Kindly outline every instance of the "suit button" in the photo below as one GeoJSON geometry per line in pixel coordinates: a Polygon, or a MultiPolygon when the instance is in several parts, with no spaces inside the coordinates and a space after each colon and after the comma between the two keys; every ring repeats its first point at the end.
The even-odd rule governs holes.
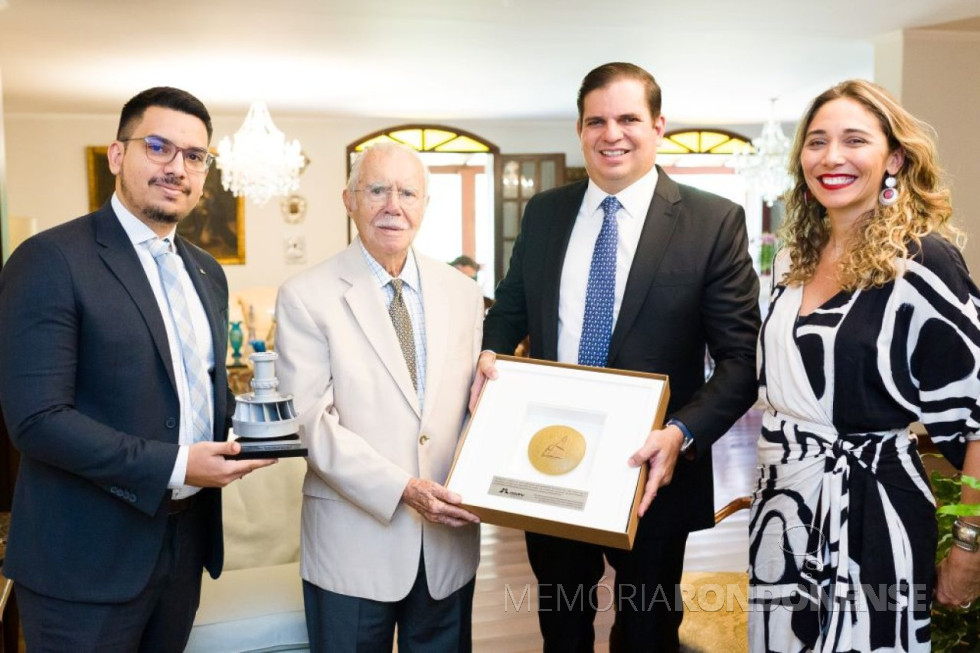
{"type": "Polygon", "coordinates": [[[121,490],[117,487],[114,486],[110,488],[110,493],[116,496],[118,496],[121,494],[121,490]]]}
{"type": "Polygon", "coordinates": [[[177,420],[175,418],[171,417],[167,418],[165,424],[166,428],[171,429],[175,428],[177,424],[177,420]]]}
{"type": "Polygon", "coordinates": [[[420,445],[425,445],[429,440],[429,436],[428,436],[424,434],[419,438],[419,441],[420,445]]]}

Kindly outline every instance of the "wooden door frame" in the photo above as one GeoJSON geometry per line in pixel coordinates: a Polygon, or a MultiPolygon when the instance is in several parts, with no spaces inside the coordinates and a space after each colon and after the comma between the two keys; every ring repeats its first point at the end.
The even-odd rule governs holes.
{"type": "Polygon", "coordinates": [[[454,165],[450,166],[429,166],[430,175],[445,174],[452,174],[459,175],[461,180],[461,202],[460,211],[462,242],[462,254],[475,258],[476,250],[476,178],[479,173],[488,174],[487,166],[454,165]]]}

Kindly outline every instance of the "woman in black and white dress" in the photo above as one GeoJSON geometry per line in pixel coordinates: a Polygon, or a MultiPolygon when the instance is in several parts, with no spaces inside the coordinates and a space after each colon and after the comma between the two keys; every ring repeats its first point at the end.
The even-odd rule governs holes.
{"type": "MultiPolygon", "coordinates": [[[[934,594],[943,603],[965,605],[980,595],[980,553],[969,552],[969,522],[959,535],[962,540],[936,574],[934,559],[937,539],[934,501],[908,426],[920,420],[942,452],[969,475],[980,477],[980,292],[971,280],[956,243],[961,234],[952,226],[948,190],[943,189],[928,128],[901,108],[881,87],[856,79],[831,88],[813,101],[798,130],[792,156],[795,185],[788,198],[784,243],[774,271],[775,286],[759,344],[760,396],[766,407],[758,449],[760,472],[750,523],[750,639],[752,651],[929,651],[930,606],[934,594]]],[[[980,503],[980,493],[964,488],[964,501],[980,503]]]]}

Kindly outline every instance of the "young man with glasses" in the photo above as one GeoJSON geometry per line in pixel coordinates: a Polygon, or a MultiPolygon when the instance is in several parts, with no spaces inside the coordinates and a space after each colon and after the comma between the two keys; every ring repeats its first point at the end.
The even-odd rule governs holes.
{"type": "Polygon", "coordinates": [[[176,235],[176,225],[197,205],[212,157],[207,149],[212,133],[209,113],[198,99],[176,88],[152,88],[137,95],[123,107],[116,139],[108,148],[109,167],[116,177],[115,194],[100,210],[36,235],[17,248],[0,276],[0,398],[11,439],[22,455],[3,573],[14,579],[28,650],[91,651],[183,651],[198,607],[202,569],[217,577],[223,558],[219,488],[272,461],[231,461],[240,446],[226,440],[234,402],[225,377],[227,286],[223,270],[211,256],[176,235]]]}

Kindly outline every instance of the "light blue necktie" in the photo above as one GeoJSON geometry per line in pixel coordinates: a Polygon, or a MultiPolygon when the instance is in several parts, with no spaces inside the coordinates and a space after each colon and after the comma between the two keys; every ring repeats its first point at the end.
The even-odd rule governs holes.
{"type": "Polygon", "coordinates": [[[179,276],[179,270],[176,254],[171,251],[170,240],[156,238],[149,242],[149,249],[155,260],[177,332],[185,375],[189,389],[189,399],[192,410],[192,436],[194,442],[210,440],[212,432],[208,397],[211,390],[211,384],[205,363],[197,348],[193,325],[187,300],[179,276]]]}
{"type": "Polygon", "coordinates": [[[601,367],[606,366],[613,324],[616,276],[616,260],[618,233],[616,214],[622,206],[615,196],[607,196],[601,204],[604,216],[601,229],[595,243],[588,279],[583,323],[578,354],[578,364],[583,365],[601,367]]]}

